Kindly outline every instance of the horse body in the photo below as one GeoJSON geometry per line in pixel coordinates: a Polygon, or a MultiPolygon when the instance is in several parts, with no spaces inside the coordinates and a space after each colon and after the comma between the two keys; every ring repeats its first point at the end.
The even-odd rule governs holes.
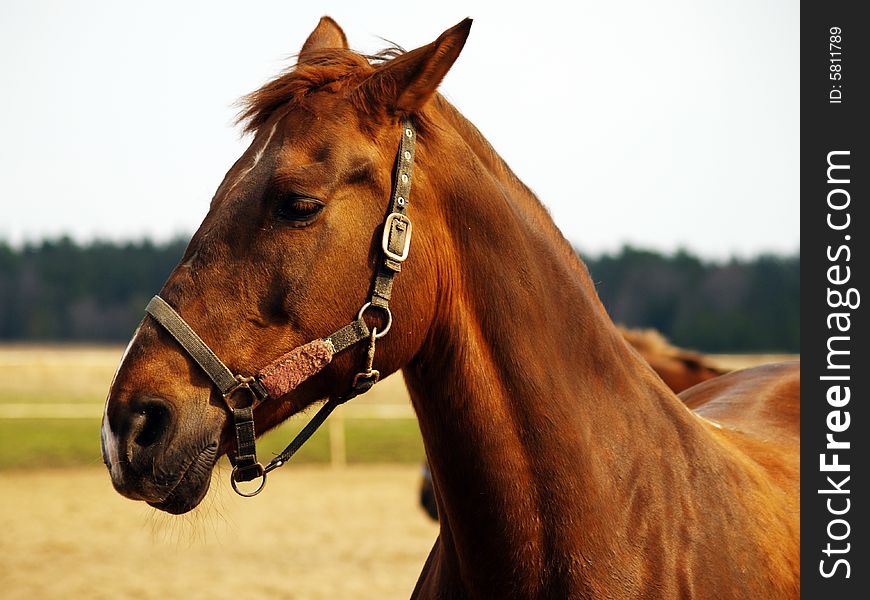
{"type": "MultiPolygon", "coordinates": [[[[693,386],[728,372],[707,357],[696,352],[673,346],[658,332],[652,329],[631,329],[619,326],[620,332],[625,339],[642,357],[673,392],[679,393],[693,386]]],[[[419,490],[420,505],[433,520],[438,520],[437,508],[434,488],[429,467],[425,462],[419,490]]]]}
{"type": "Polygon", "coordinates": [[[796,479],[785,486],[729,440],[728,434],[689,412],[625,343],[600,306],[587,273],[555,228],[544,218],[542,206],[503,169],[486,165],[493,157],[446,102],[434,102],[463,142],[444,148],[475,175],[474,211],[466,210],[472,183],[455,178],[435,195],[443,202],[457,202],[445,212],[469,217],[461,225],[500,233],[470,238],[459,223],[437,230],[448,235],[437,245],[451,248],[443,272],[451,287],[420,354],[404,371],[423,434],[439,499],[442,533],[417,590],[422,598],[445,586],[481,597],[729,597],[794,597],[798,531],[794,503],[769,501],[772,488],[780,501],[797,498],[796,479]],[[770,530],[783,531],[785,540],[772,538],[770,530]]]}
{"type": "MultiPolygon", "coordinates": [[[[585,268],[540,204],[466,119],[434,90],[464,45],[471,21],[465,21],[426,46],[374,67],[351,56],[339,26],[325,18],[305,44],[298,69],[257,91],[247,113],[257,133],[253,145],[221,186],[206,220],[161,293],[233,367],[256,363],[263,348],[290,348],[330,330],[364,301],[365,289],[353,274],[369,272],[375,246],[370,236],[381,219],[394,151],[397,115],[413,114],[419,128],[411,211],[415,224],[413,254],[393,288],[396,324],[379,346],[378,369],[385,374],[402,368],[418,418],[438,495],[441,531],[414,592],[417,598],[691,598],[795,598],[798,594],[797,459],[791,442],[766,455],[765,426],[731,430],[745,404],[762,413],[770,398],[793,398],[796,388],[773,384],[779,376],[794,381],[793,369],[765,375],[759,388],[751,371],[696,399],[707,419],[690,412],[628,345],[606,315],[585,268]],[[323,198],[323,215],[309,219],[298,198],[323,198]],[[277,227],[276,220],[286,222],[288,194],[295,231],[277,227]],[[251,267],[243,281],[226,277],[238,265],[251,267]],[[716,403],[722,394],[731,394],[726,407],[716,403]]],[[[202,499],[216,455],[233,447],[227,415],[207,380],[166,334],[146,318],[112,386],[104,420],[104,445],[114,484],[120,492],[176,513],[191,509],[202,499]],[[168,385],[164,373],[179,374],[168,385]]],[[[255,419],[261,432],[316,401],[346,388],[361,355],[349,352],[277,403],[264,403],[255,419]]]]}

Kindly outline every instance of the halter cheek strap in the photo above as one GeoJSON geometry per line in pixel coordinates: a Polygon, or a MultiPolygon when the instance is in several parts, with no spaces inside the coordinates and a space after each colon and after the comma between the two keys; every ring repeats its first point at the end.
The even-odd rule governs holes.
{"type": "Polygon", "coordinates": [[[285,464],[326,419],[337,406],[369,390],[379,379],[380,373],[373,368],[376,340],[387,334],[392,324],[392,316],[389,308],[393,279],[408,255],[413,225],[406,213],[409,200],[416,136],[416,132],[410,119],[405,117],[399,147],[393,186],[382,238],[382,255],[377,266],[369,300],[360,310],[355,320],[331,334],[293,349],[275,360],[253,376],[234,374],[176,311],[158,295],[153,297],[145,310],[175,339],[211,380],[219,391],[233,419],[236,439],[236,453],[229,457],[234,466],[231,478],[232,488],[242,496],[254,496],[264,488],[267,473],[285,464]],[[349,392],[329,399],[284,450],[265,467],[257,461],[254,421],[254,408],[267,400],[283,396],[328,365],[334,355],[365,339],[369,340],[365,370],[356,374],[349,392]],[[381,310],[387,320],[383,330],[369,329],[364,319],[365,312],[376,309],[381,310]],[[238,482],[250,481],[261,478],[259,486],[251,493],[239,490],[238,482]]]}

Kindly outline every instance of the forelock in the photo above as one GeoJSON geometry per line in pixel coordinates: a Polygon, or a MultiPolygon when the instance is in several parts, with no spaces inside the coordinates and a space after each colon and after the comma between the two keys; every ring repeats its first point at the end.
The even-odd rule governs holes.
{"type": "Polygon", "coordinates": [[[346,92],[356,88],[361,81],[373,73],[378,66],[402,53],[401,48],[393,47],[374,55],[363,55],[346,49],[329,49],[310,52],[308,56],[267,83],[257,90],[245,96],[239,101],[240,109],[237,121],[242,124],[245,133],[255,133],[281,108],[304,102],[306,96],[315,91],[324,90],[336,93],[346,92]]]}

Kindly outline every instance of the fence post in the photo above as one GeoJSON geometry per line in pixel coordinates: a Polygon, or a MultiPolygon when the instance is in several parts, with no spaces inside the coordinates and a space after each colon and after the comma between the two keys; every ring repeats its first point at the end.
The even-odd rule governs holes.
{"type": "Polygon", "coordinates": [[[345,467],[347,463],[346,450],[346,439],[343,409],[339,408],[328,420],[329,424],[329,434],[330,462],[333,469],[341,469],[345,467]]]}

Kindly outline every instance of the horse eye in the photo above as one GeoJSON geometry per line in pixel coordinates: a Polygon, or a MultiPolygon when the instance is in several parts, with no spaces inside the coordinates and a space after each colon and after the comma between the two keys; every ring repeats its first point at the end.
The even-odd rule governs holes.
{"type": "Polygon", "coordinates": [[[304,197],[291,196],[280,200],[275,204],[274,214],[275,218],[279,220],[299,224],[306,224],[314,219],[324,207],[323,203],[315,199],[304,197]]]}

